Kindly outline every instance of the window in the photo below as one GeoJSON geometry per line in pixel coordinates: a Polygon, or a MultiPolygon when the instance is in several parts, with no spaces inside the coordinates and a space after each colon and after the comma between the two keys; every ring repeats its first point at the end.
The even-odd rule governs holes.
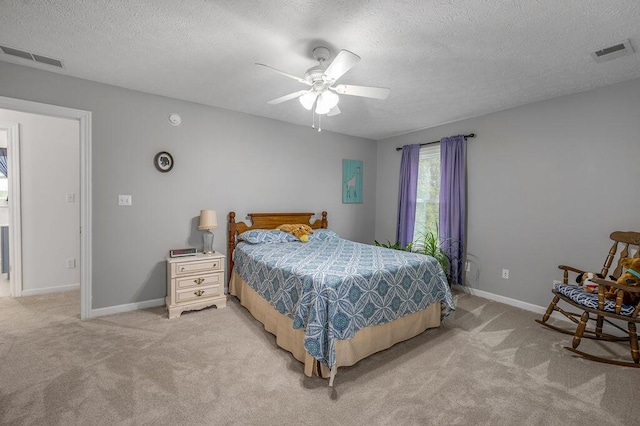
{"type": "Polygon", "coordinates": [[[426,233],[431,232],[438,236],[440,180],[440,144],[426,145],[420,149],[420,155],[418,177],[415,221],[413,241],[418,244],[423,240],[426,233]]]}
{"type": "Polygon", "coordinates": [[[1,203],[6,200],[7,200],[8,192],[8,178],[0,174],[0,203],[1,203]]]}

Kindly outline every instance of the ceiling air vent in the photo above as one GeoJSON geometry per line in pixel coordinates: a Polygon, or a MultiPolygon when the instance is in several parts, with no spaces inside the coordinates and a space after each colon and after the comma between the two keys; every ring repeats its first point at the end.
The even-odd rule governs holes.
{"type": "Polygon", "coordinates": [[[24,59],[58,67],[62,68],[63,66],[62,61],[44,56],[13,48],[5,46],[0,45],[0,50],[6,54],[24,59]]]}
{"type": "Polygon", "coordinates": [[[634,51],[629,40],[626,40],[616,45],[604,48],[595,52],[591,53],[591,55],[596,62],[603,62],[611,60],[619,57],[628,55],[635,52],[634,51]]]}
{"type": "Polygon", "coordinates": [[[47,57],[35,54],[32,55],[35,61],[38,62],[58,67],[62,68],[62,63],[60,60],[47,57]]]}
{"type": "Polygon", "coordinates": [[[33,60],[33,59],[30,53],[28,52],[4,46],[0,46],[0,49],[6,54],[22,58],[24,59],[33,60]]]}

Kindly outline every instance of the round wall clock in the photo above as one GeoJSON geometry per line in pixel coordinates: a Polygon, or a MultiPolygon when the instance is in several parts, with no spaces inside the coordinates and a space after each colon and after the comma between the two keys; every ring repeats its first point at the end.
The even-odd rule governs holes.
{"type": "Polygon", "coordinates": [[[168,172],[173,168],[174,162],[172,155],[167,152],[163,151],[157,153],[154,158],[154,164],[157,170],[161,172],[168,172]]]}

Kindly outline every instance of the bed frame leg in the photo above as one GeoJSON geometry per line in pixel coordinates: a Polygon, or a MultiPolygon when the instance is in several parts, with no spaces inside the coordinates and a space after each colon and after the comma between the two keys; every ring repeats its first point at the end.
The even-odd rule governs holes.
{"type": "Polygon", "coordinates": [[[333,383],[337,372],[337,366],[335,363],[334,365],[331,369],[329,383],[329,387],[333,387],[333,383]]]}

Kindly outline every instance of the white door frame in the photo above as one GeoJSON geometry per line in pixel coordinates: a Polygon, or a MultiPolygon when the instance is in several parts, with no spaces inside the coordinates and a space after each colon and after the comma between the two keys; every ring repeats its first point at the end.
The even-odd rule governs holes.
{"type": "MultiPolygon", "coordinates": [[[[90,111],[80,110],[53,105],[0,96],[0,108],[24,112],[78,120],[79,124],[80,154],[80,292],[80,314],[82,319],[90,318],[92,311],[92,190],[91,175],[92,163],[91,158],[92,136],[92,116],[90,111]]],[[[19,276],[21,277],[21,263],[12,269],[12,275],[20,268],[19,276]]],[[[20,283],[20,294],[22,289],[20,283]]],[[[17,258],[21,261],[21,256],[17,258]]]]}
{"type": "Polygon", "coordinates": [[[20,167],[19,124],[15,122],[10,122],[0,121],[0,129],[7,131],[8,165],[8,170],[12,170],[8,178],[10,199],[9,208],[9,253],[9,263],[10,289],[12,297],[18,297],[22,296],[22,250],[21,245],[22,241],[21,228],[20,167]]]}

